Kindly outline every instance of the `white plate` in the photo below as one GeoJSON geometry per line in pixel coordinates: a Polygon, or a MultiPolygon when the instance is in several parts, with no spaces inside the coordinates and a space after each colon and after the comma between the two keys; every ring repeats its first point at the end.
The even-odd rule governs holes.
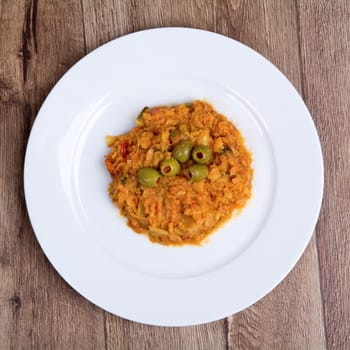
{"type": "Polygon", "coordinates": [[[199,324],[219,319],[244,309],[271,291],[294,266],[308,243],[319,213],[323,187],[323,164],[319,140],[309,112],[297,92],[280,71],[255,51],[229,38],[205,31],[182,28],[161,28],[134,33],[112,41],[89,54],[68,71],[49,94],[36,119],[27,148],[24,177],[26,200],[31,221],[38,240],[49,260],[64,279],[83,296],[105,310],[128,319],[153,325],[176,326],[199,324]],[[232,120],[242,132],[254,158],[253,198],[242,212],[209,238],[209,242],[200,247],[166,247],[151,243],[145,236],[132,233],[106,193],[110,178],[104,167],[103,158],[108,151],[105,145],[105,135],[123,133],[131,128],[138,113],[145,105],[174,104],[203,98],[232,120]]]}

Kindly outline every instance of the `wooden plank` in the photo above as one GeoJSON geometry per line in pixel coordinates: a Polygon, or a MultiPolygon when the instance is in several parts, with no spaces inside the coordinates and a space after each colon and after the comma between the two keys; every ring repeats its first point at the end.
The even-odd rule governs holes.
{"type": "Polygon", "coordinates": [[[201,349],[205,350],[210,349],[226,349],[226,344],[225,331],[222,321],[215,322],[199,326],[183,327],[157,327],[140,324],[126,320],[107,314],[106,321],[107,329],[108,349],[126,349],[139,350],[150,349],[172,350],[177,349],[186,350],[201,349]]]}
{"type": "MultiPolygon", "coordinates": [[[[226,346],[231,349],[264,348],[304,348],[321,349],[325,348],[321,298],[319,286],[318,261],[315,239],[313,239],[303,258],[289,276],[274,292],[249,309],[228,319],[226,323],[218,322],[188,329],[165,329],[142,326],[107,315],[106,320],[107,324],[108,344],[112,349],[117,344],[123,348],[167,348],[178,348],[180,340],[190,348],[220,349],[224,347],[223,332],[228,328],[227,342],[226,346]],[[215,338],[208,338],[208,334],[216,334],[215,338]]],[[[129,2],[113,2],[106,6],[106,1],[84,1],[84,14],[87,49],[90,50],[111,39],[131,31],[160,26],[188,26],[216,31],[237,39],[256,49],[274,62],[292,81],[300,91],[301,87],[298,48],[298,32],[294,2],[252,1],[215,1],[211,2],[199,1],[153,1],[151,5],[146,1],[139,1],[129,2]]]]}
{"type": "Polygon", "coordinates": [[[14,1],[2,1],[0,7],[0,31],[1,35],[0,48],[0,160],[1,164],[0,173],[0,216],[1,220],[0,243],[0,270],[2,279],[0,285],[0,349],[95,349],[104,347],[103,313],[76,293],[61,279],[48,262],[37,243],[26,213],[23,192],[23,160],[25,148],[31,124],[40,105],[54,83],[76,60],[84,54],[82,13],[80,4],[73,1],[57,2],[38,2],[34,0],[22,2],[14,1]]]}
{"type": "Polygon", "coordinates": [[[0,2],[0,277],[0,349],[9,349],[14,347],[15,339],[11,334],[16,332],[18,326],[16,322],[21,305],[17,291],[18,284],[13,269],[17,262],[16,245],[17,237],[20,232],[20,224],[23,220],[23,208],[18,204],[21,188],[21,162],[25,145],[25,141],[19,136],[24,133],[26,127],[23,123],[21,116],[23,111],[22,100],[23,93],[22,84],[22,69],[21,60],[18,56],[18,50],[21,46],[22,36],[22,28],[24,12],[24,6],[18,2],[9,2],[5,4],[0,2]]]}
{"type": "Polygon", "coordinates": [[[330,2],[314,0],[310,1],[298,0],[298,10],[300,21],[301,51],[303,59],[302,64],[302,71],[304,82],[304,94],[319,131],[323,150],[325,169],[325,186],[323,208],[317,231],[321,273],[321,282],[324,304],[326,331],[328,349],[350,349],[350,300],[349,296],[350,280],[350,256],[349,252],[350,230],[350,206],[349,202],[350,184],[349,178],[350,168],[350,120],[349,116],[350,104],[350,67],[349,63],[350,51],[350,3],[345,0],[334,1],[330,2]]]}

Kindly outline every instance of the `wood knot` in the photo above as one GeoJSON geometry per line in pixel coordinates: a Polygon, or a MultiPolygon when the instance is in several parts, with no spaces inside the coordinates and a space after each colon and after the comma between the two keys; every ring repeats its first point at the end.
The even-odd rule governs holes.
{"type": "Polygon", "coordinates": [[[10,302],[13,308],[16,310],[20,309],[22,302],[20,296],[16,293],[10,298],[10,302]]]}

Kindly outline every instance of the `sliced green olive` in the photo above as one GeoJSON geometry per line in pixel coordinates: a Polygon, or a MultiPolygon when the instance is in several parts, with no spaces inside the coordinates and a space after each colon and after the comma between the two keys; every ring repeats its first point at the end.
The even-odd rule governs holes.
{"type": "Polygon", "coordinates": [[[179,173],[180,169],[180,165],[178,161],[176,159],[172,158],[168,159],[166,159],[162,161],[160,165],[160,169],[161,173],[165,176],[174,176],[179,173]]]}
{"type": "Polygon", "coordinates": [[[212,153],[211,149],[207,146],[203,145],[199,145],[195,147],[192,152],[192,158],[196,163],[201,164],[206,164],[210,162],[212,158],[212,153]]]}
{"type": "Polygon", "coordinates": [[[208,176],[208,169],[206,165],[194,164],[192,165],[186,169],[185,173],[188,178],[194,182],[196,182],[200,181],[204,179],[208,176]]]}
{"type": "Polygon", "coordinates": [[[148,187],[155,187],[161,175],[160,174],[156,169],[150,167],[140,168],[137,175],[138,181],[141,184],[148,187]]]}
{"type": "Polygon", "coordinates": [[[174,148],[172,152],[172,156],[180,162],[183,163],[189,160],[191,155],[192,147],[192,145],[190,141],[188,141],[184,140],[184,141],[179,142],[174,148]]]}

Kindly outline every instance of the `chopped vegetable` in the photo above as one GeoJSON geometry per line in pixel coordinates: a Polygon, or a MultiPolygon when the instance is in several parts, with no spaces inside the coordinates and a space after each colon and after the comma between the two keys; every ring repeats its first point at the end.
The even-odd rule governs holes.
{"type": "Polygon", "coordinates": [[[116,136],[112,136],[108,135],[107,137],[106,135],[106,143],[107,147],[111,147],[115,142],[117,139],[117,137],[116,136]]]}
{"type": "Polygon", "coordinates": [[[128,140],[127,142],[126,140],[121,143],[120,153],[123,158],[125,158],[127,154],[128,140]]]}
{"type": "Polygon", "coordinates": [[[143,127],[145,124],[144,117],[143,119],[143,114],[148,108],[149,107],[144,107],[141,111],[136,120],[136,124],[140,127],[143,127]]]}

